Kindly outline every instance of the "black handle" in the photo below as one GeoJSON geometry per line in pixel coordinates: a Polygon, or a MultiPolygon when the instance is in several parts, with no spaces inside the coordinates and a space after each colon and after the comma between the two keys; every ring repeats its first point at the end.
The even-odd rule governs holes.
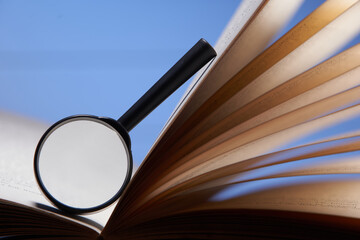
{"type": "Polygon", "coordinates": [[[173,67],[150,88],[127,112],[117,120],[128,132],[131,130],[170,95],[184,83],[208,62],[217,55],[215,51],[209,43],[205,39],[200,39],[173,67]]]}

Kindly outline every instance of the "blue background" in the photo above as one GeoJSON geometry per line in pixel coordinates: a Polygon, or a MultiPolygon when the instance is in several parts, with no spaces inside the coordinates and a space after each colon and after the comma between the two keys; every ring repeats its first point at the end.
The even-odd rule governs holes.
{"type": "MultiPolygon", "coordinates": [[[[8,0],[0,2],[0,109],[28,116],[50,124],[64,117],[75,114],[90,114],[118,118],[148,89],[194,44],[202,37],[214,44],[239,4],[241,0],[192,0],[170,1],[163,0],[141,1],[136,0],[128,1],[42,0],[8,0]]],[[[151,114],[131,132],[134,160],[139,165],[187,87],[187,84],[181,88],[151,114]]],[[[292,26],[323,1],[308,0],[284,31],[292,26]]]]}

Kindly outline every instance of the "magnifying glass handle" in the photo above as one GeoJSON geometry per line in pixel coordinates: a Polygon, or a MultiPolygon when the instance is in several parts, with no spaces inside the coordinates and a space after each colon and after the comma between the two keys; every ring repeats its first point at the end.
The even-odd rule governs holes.
{"type": "Polygon", "coordinates": [[[117,120],[128,132],[131,130],[178,88],[213,58],[217,55],[215,51],[209,43],[205,39],[200,39],[171,69],[167,72],[122,116],[117,120]]]}

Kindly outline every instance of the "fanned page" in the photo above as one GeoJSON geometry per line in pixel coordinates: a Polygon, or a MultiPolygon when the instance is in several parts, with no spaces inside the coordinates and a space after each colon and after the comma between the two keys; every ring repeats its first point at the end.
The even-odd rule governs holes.
{"type": "Polygon", "coordinates": [[[233,75],[263,50],[276,34],[292,16],[299,7],[303,0],[287,1],[277,1],[249,0],[244,0],[238,8],[231,19],[214,47],[218,55],[213,62],[209,63],[210,66],[205,66],[196,76],[176,109],[179,114],[173,114],[169,120],[169,124],[173,128],[178,125],[202,103],[208,97],[212,94],[233,75]],[[277,14],[276,9],[286,9],[281,15],[277,14]],[[189,96],[193,92],[197,93],[189,96]],[[245,28],[246,24],[250,24],[245,28]],[[241,54],[241,58],[237,57],[241,54]],[[201,82],[206,81],[206,83],[201,82]]]}
{"type": "Polygon", "coordinates": [[[0,224],[5,227],[0,228],[0,236],[10,236],[14,235],[25,238],[63,238],[68,237],[72,239],[95,239],[100,231],[107,221],[112,209],[109,209],[104,212],[85,217],[66,216],[51,205],[44,197],[41,193],[36,183],[33,171],[33,157],[36,145],[41,136],[49,126],[43,123],[10,113],[4,112],[0,112],[0,214],[0,224]]]}
{"type": "Polygon", "coordinates": [[[286,1],[287,6],[280,5],[285,1],[267,1],[247,1],[241,10],[247,20],[235,17],[242,13],[237,12],[231,23],[235,25],[238,20],[241,27],[231,34],[231,25],[223,34],[220,55],[205,71],[182,103],[127,189],[103,232],[105,237],[147,238],[148,234],[165,238],[187,237],[196,238],[233,238],[298,237],[306,228],[310,233],[303,238],[317,238],[360,237],[360,193],[356,190],[360,184],[360,43],[338,53],[346,44],[360,33],[360,2],[355,0],[332,0],[326,1],[265,50],[266,45],[301,4],[297,1],[286,1]],[[252,10],[251,18],[247,15],[252,10]]]}

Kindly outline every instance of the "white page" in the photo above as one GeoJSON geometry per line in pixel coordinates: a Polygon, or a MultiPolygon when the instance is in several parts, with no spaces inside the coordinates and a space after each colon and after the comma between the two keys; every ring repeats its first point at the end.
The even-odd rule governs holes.
{"type": "MultiPolygon", "coordinates": [[[[36,146],[39,140],[48,127],[48,124],[43,123],[10,113],[0,111],[0,199],[11,201],[33,207],[47,209],[51,211],[57,211],[46,199],[41,192],[36,182],[33,169],[33,158],[36,146]]],[[[104,226],[108,220],[114,208],[114,204],[112,206],[103,211],[93,214],[84,216],[88,219],[92,220],[101,225],[104,226]]]]}

